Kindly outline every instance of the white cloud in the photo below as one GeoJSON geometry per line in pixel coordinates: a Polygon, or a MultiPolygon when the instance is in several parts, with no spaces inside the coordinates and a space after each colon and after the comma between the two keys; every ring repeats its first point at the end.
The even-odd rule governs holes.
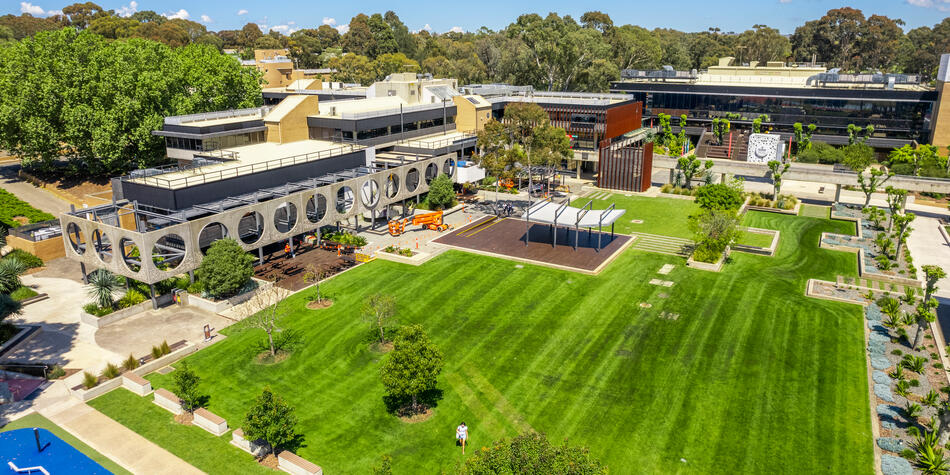
{"type": "Polygon", "coordinates": [[[201,22],[204,23],[212,23],[212,18],[209,16],[205,14],[202,14],[200,17],[201,22]]]}
{"type": "Polygon", "coordinates": [[[779,2],[783,4],[787,4],[792,2],[792,0],[779,0],[779,2]]]}
{"type": "Polygon", "coordinates": [[[46,14],[45,10],[41,7],[27,2],[20,2],[20,9],[21,13],[26,13],[35,16],[45,15],[46,14]]]}
{"type": "Polygon", "coordinates": [[[335,26],[335,27],[341,35],[345,34],[349,31],[350,27],[349,24],[345,24],[347,25],[343,25],[335,26]]]}
{"type": "Polygon", "coordinates": [[[131,1],[128,5],[120,7],[121,8],[116,9],[116,14],[121,17],[129,17],[138,11],[137,9],[138,3],[135,1],[131,1]]]}
{"type": "Polygon", "coordinates": [[[335,18],[329,17],[324,17],[322,21],[322,24],[332,26],[336,25],[336,21],[335,18]]]}
{"type": "Polygon", "coordinates": [[[914,6],[926,8],[934,8],[941,12],[945,12],[950,11],[950,0],[906,0],[907,4],[914,6]]]}
{"type": "Polygon", "coordinates": [[[277,31],[283,34],[288,35],[298,30],[292,27],[288,24],[282,24],[280,25],[276,25],[269,28],[270,31],[277,31]]]}
{"type": "Polygon", "coordinates": [[[432,28],[430,24],[426,23],[420,30],[417,30],[417,32],[423,30],[431,32],[432,30],[432,28]]]}
{"type": "Polygon", "coordinates": [[[188,11],[184,9],[181,9],[176,12],[165,13],[162,15],[169,19],[189,19],[190,15],[188,11]]]}
{"type": "Polygon", "coordinates": [[[248,10],[244,9],[239,9],[237,13],[238,16],[244,15],[248,13],[248,10]]]}
{"type": "Polygon", "coordinates": [[[449,31],[450,32],[459,33],[463,33],[464,31],[461,27],[457,26],[453,26],[449,31]]]}

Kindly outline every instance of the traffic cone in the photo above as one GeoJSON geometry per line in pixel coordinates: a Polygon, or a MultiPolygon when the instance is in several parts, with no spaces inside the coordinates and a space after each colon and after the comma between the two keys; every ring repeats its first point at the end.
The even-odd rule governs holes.
{"type": "Polygon", "coordinates": [[[416,238],[415,242],[415,246],[417,250],[419,249],[418,238],[416,238]]]}

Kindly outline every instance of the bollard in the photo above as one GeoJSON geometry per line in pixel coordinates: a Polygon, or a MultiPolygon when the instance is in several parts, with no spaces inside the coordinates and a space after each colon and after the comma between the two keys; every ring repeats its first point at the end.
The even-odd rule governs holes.
{"type": "Polygon", "coordinates": [[[418,238],[416,238],[415,245],[415,246],[417,250],[419,249],[418,238]]]}

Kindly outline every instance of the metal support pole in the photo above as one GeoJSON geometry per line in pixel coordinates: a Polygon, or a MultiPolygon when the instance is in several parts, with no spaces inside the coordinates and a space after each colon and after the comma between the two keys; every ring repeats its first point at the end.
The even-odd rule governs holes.
{"type": "Polygon", "coordinates": [[[557,236],[556,232],[557,228],[556,227],[556,222],[555,225],[551,225],[552,233],[553,236],[552,245],[553,248],[556,248],[557,236]]]}
{"type": "Polygon", "coordinates": [[[157,309],[158,307],[157,301],[155,295],[156,292],[154,284],[149,284],[150,290],[150,297],[153,305],[153,309],[157,309]]]}
{"type": "Polygon", "coordinates": [[[293,240],[291,236],[289,239],[288,237],[288,243],[290,250],[291,256],[294,256],[294,249],[293,240]]]}
{"type": "Polygon", "coordinates": [[[579,237],[579,228],[577,224],[575,226],[575,233],[574,250],[576,253],[579,237]]]}
{"type": "Polygon", "coordinates": [[[82,279],[84,284],[88,284],[89,282],[88,281],[86,269],[84,263],[80,262],[80,266],[82,275],[82,279]]]}
{"type": "Polygon", "coordinates": [[[258,246],[259,264],[263,264],[264,260],[263,253],[263,246],[259,247],[258,246]]]}
{"type": "Polygon", "coordinates": [[[372,221],[371,225],[371,229],[374,230],[376,229],[376,222],[377,218],[376,211],[377,210],[373,209],[371,211],[371,217],[372,221]]]}

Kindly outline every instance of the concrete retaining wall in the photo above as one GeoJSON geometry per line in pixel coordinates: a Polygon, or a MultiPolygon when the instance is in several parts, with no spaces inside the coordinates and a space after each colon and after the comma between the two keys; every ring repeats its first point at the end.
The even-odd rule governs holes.
{"type": "Polygon", "coordinates": [[[322,475],[322,468],[302,458],[295,454],[288,451],[282,451],[278,456],[278,469],[282,471],[296,475],[322,475]]]}
{"type": "Polygon", "coordinates": [[[257,288],[251,291],[240,294],[225,300],[215,301],[191,294],[187,294],[182,301],[191,306],[215,313],[219,313],[249,300],[254,296],[257,290],[265,288],[271,284],[270,282],[258,279],[252,278],[257,284],[257,288]]]}
{"type": "Polygon", "coordinates": [[[125,372],[120,378],[122,381],[122,386],[140,396],[145,396],[152,391],[151,382],[132,372],[125,372]]]}
{"type": "Polygon", "coordinates": [[[151,300],[146,301],[128,308],[122,309],[100,317],[86,313],[85,311],[80,310],[80,319],[83,324],[89,325],[95,328],[101,328],[112,324],[124,319],[138,314],[151,309],[152,305],[151,300]]]}
{"type": "Polygon", "coordinates": [[[183,412],[180,399],[172,393],[162,388],[160,388],[154,391],[154,398],[153,402],[157,405],[176,415],[180,415],[183,412]]]}
{"type": "Polygon", "coordinates": [[[199,408],[194,411],[194,415],[193,424],[211,433],[216,436],[220,436],[227,432],[228,426],[226,420],[218,416],[203,408],[199,408]]]}
{"type": "Polygon", "coordinates": [[[715,272],[720,272],[726,260],[731,252],[731,248],[727,247],[723,256],[715,263],[707,263],[694,260],[691,255],[687,260],[687,266],[696,269],[715,272]]]}

